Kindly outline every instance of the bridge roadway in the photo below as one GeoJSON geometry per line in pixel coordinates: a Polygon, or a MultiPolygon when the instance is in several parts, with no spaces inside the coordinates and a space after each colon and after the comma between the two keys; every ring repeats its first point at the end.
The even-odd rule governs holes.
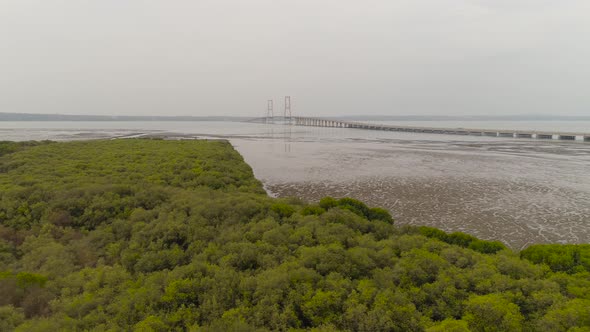
{"type": "MultiPolygon", "coordinates": [[[[330,127],[341,128],[350,128],[372,130],[425,133],[442,134],[467,135],[478,136],[503,137],[540,139],[551,140],[551,139],[569,141],[578,141],[590,142],[590,133],[554,132],[517,130],[485,129],[451,128],[423,127],[404,126],[366,123],[309,117],[301,117],[295,116],[290,118],[278,117],[289,123],[301,126],[330,127]]],[[[265,119],[264,122],[269,122],[269,119],[265,119]]]]}

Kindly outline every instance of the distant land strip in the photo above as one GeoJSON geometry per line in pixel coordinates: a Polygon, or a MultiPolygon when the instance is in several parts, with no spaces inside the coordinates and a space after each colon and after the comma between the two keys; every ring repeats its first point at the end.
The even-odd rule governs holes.
{"type": "Polygon", "coordinates": [[[98,115],[75,115],[53,114],[42,114],[20,113],[0,113],[0,121],[242,121],[250,119],[252,117],[224,116],[120,116],[98,115]]]}
{"type": "MultiPolygon", "coordinates": [[[[236,116],[126,116],[104,115],[76,115],[54,114],[20,113],[12,113],[0,112],[0,121],[244,121],[251,120],[258,117],[236,116]]],[[[351,121],[590,121],[590,116],[570,116],[548,115],[521,115],[499,116],[456,116],[400,115],[396,116],[380,115],[354,115],[350,116],[334,116],[322,117],[325,119],[336,119],[344,121],[350,120],[351,121]]]]}

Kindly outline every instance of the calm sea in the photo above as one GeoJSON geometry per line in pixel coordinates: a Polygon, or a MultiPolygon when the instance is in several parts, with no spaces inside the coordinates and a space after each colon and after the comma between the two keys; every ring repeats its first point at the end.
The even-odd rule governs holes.
{"type": "MultiPolygon", "coordinates": [[[[9,140],[41,140],[45,139],[60,140],[82,139],[90,137],[108,137],[124,135],[135,133],[170,133],[194,135],[208,135],[231,136],[247,135],[256,136],[275,136],[286,130],[283,125],[273,125],[249,123],[204,121],[186,122],[160,122],[146,121],[128,122],[106,121],[79,122],[25,121],[20,122],[0,121],[0,139],[9,140]]],[[[510,122],[488,121],[401,121],[397,122],[385,121],[367,121],[373,123],[408,126],[453,128],[501,129],[563,132],[590,133],[590,121],[514,121],[510,122]]],[[[377,138],[395,136],[399,138],[420,139],[420,138],[442,140],[474,140],[469,137],[460,138],[443,135],[416,134],[394,133],[337,129],[337,132],[324,128],[312,128],[292,127],[287,130],[296,131],[299,135],[312,137],[342,137],[359,138],[373,137],[377,138]]],[[[478,139],[490,140],[485,138],[478,139]]]]}

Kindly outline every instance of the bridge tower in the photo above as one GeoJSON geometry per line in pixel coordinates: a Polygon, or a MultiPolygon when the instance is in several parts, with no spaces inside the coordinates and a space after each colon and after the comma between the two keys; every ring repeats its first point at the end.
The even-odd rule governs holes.
{"type": "Polygon", "coordinates": [[[285,100],[284,105],[285,109],[284,110],[284,121],[289,122],[287,123],[291,124],[292,117],[291,108],[291,97],[289,96],[285,96],[285,100]]]}
{"type": "Polygon", "coordinates": [[[274,103],[272,99],[267,101],[267,111],[265,121],[267,123],[269,123],[269,119],[271,123],[272,123],[274,116],[274,103]]]}

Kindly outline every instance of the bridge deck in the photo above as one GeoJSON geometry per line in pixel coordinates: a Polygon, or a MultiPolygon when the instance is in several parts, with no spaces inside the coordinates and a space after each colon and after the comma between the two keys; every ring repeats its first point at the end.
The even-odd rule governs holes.
{"type": "Polygon", "coordinates": [[[346,128],[375,130],[409,132],[457,135],[466,135],[496,137],[530,138],[543,139],[553,139],[569,141],[580,140],[586,142],[590,142],[590,133],[570,132],[554,132],[530,130],[501,129],[467,128],[418,127],[371,123],[351,121],[343,121],[332,119],[309,117],[286,117],[278,116],[270,118],[258,118],[247,121],[265,123],[282,121],[287,123],[304,126],[346,128]]]}
{"type": "Polygon", "coordinates": [[[559,131],[553,132],[529,130],[472,128],[457,128],[427,127],[409,126],[369,123],[350,121],[343,121],[331,119],[312,117],[275,117],[271,118],[259,118],[250,120],[249,122],[261,122],[266,123],[274,121],[282,121],[297,125],[308,126],[346,128],[376,130],[389,131],[412,132],[443,134],[468,135],[495,137],[529,138],[544,139],[570,140],[580,140],[586,142],[590,142],[590,133],[570,132],[563,132],[559,131]]]}

